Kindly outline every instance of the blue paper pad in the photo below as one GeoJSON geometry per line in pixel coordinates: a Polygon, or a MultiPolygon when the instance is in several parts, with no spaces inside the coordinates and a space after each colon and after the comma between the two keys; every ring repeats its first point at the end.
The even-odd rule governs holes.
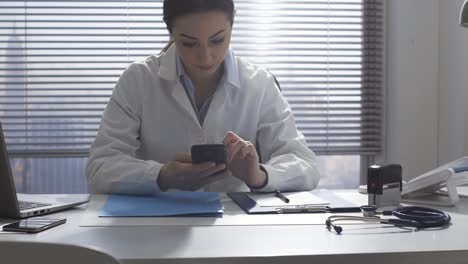
{"type": "Polygon", "coordinates": [[[220,201],[219,193],[213,192],[167,192],[161,193],[154,196],[137,196],[115,195],[110,195],[100,212],[99,217],[140,217],[163,216],[192,215],[194,214],[201,215],[218,215],[223,213],[223,207],[220,201]]]}

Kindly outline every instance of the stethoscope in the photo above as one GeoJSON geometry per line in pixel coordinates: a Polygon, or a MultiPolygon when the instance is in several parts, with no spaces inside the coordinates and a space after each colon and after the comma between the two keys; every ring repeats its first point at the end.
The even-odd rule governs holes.
{"type": "Polygon", "coordinates": [[[432,228],[445,226],[450,223],[451,219],[450,215],[442,211],[430,208],[415,206],[406,206],[397,208],[393,210],[385,210],[377,213],[377,207],[371,205],[361,206],[361,211],[363,212],[363,216],[334,215],[328,217],[325,223],[329,231],[332,227],[338,235],[343,231],[342,226],[336,224],[337,222],[352,221],[358,221],[370,223],[374,223],[389,224],[401,227],[411,227],[419,229],[424,228],[432,228]],[[398,218],[392,218],[386,219],[378,217],[377,214],[381,214],[385,216],[394,216],[398,218]]]}

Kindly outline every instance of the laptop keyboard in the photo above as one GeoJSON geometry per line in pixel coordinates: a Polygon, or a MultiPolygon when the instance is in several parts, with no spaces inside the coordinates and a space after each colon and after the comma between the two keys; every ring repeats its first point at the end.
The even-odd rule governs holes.
{"type": "Polygon", "coordinates": [[[22,201],[18,201],[19,206],[20,210],[24,210],[36,208],[41,207],[48,206],[51,204],[38,203],[22,201]]]}

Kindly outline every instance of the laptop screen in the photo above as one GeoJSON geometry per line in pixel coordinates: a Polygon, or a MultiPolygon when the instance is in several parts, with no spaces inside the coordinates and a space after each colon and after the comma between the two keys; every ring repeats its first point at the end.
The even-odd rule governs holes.
{"type": "Polygon", "coordinates": [[[1,121],[0,122],[0,202],[0,216],[5,217],[9,217],[16,218],[20,216],[17,200],[16,191],[12,173],[11,169],[4,136],[1,121]]]}

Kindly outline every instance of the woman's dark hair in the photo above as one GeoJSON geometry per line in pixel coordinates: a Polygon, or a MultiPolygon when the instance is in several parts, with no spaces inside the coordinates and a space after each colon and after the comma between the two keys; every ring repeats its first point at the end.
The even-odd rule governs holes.
{"type": "Polygon", "coordinates": [[[172,33],[173,24],[175,17],[187,15],[194,13],[200,12],[213,11],[220,11],[224,12],[230,20],[231,24],[233,24],[234,16],[234,5],[233,0],[164,0],[163,9],[163,19],[169,32],[172,33]]]}

